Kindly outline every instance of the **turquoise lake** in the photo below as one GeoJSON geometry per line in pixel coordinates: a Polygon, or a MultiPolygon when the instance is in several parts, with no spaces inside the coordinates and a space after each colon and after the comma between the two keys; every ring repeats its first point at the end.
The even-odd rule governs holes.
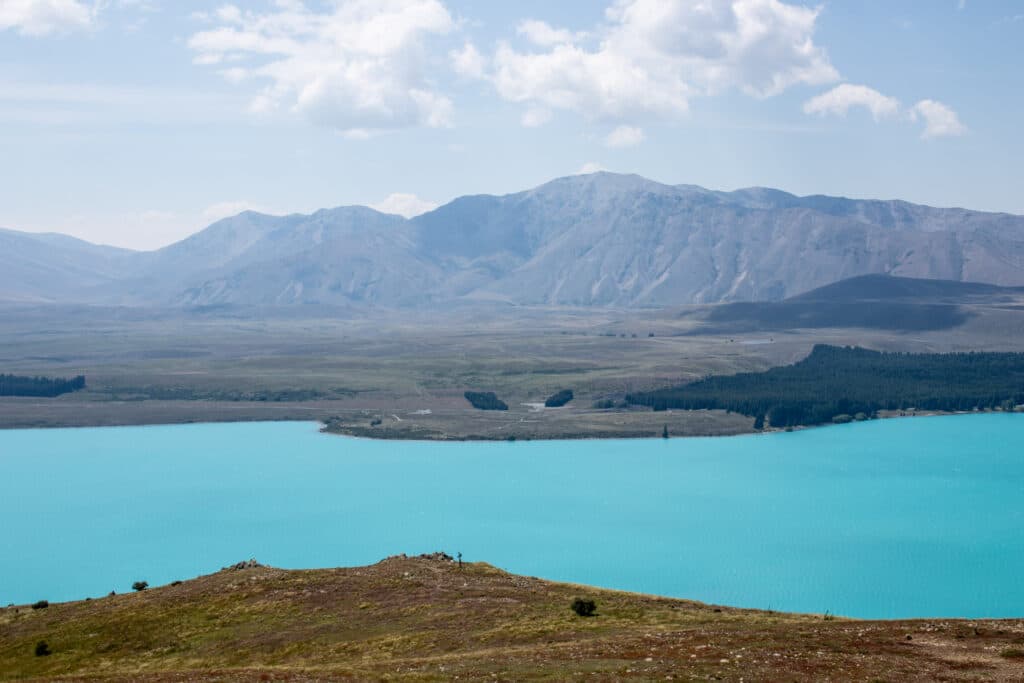
{"type": "Polygon", "coordinates": [[[787,433],[721,438],[494,443],[383,442],[324,435],[312,423],[261,423],[79,429],[0,431],[0,603],[74,599],[128,590],[135,579],[157,585],[210,572],[248,557],[288,569],[369,564],[393,554],[444,550],[523,574],[730,605],[870,617],[1021,617],[1024,608],[1024,415],[985,414],[877,421],[787,433]]]}

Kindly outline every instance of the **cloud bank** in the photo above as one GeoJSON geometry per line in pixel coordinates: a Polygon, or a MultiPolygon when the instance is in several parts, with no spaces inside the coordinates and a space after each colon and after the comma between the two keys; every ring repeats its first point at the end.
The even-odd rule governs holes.
{"type": "Polygon", "coordinates": [[[88,28],[92,25],[94,18],[94,8],[78,0],[1,0],[0,5],[0,30],[14,29],[20,34],[28,36],[41,36],[88,28]]]}
{"type": "Polygon", "coordinates": [[[549,117],[538,112],[574,111],[589,119],[619,124],[605,139],[611,147],[638,143],[644,134],[636,124],[650,117],[677,117],[687,113],[691,99],[736,90],[758,99],[777,95],[796,84],[827,84],[840,78],[824,50],[812,40],[819,10],[773,0],[618,0],[604,11],[605,23],[593,31],[575,32],[534,19],[523,21],[516,31],[529,45],[519,48],[502,41],[486,60],[471,43],[452,57],[457,72],[489,81],[502,99],[527,107],[522,124],[535,125],[549,117]]]}
{"type": "Polygon", "coordinates": [[[430,83],[428,39],[451,32],[454,20],[439,0],[346,0],[330,4],[326,12],[312,11],[302,2],[288,0],[276,3],[276,10],[263,13],[243,10],[230,4],[204,17],[216,26],[194,34],[188,42],[198,64],[216,67],[232,83],[254,82],[262,86],[252,103],[253,111],[268,112],[284,108],[298,113],[312,122],[365,137],[368,132],[419,125],[438,127],[450,125],[453,109],[451,100],[430,83]]]}

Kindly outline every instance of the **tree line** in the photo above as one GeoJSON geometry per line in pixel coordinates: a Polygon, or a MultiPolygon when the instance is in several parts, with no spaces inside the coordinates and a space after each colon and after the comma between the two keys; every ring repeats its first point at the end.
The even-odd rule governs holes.
{"type": "Polygon", "coordinates": [[[1024,402],[1024,353],[1001,353],[979,352],[939,354],[922,354],[876,351],[855,347],[816,345],[808,357],[792,365],[772,368],[767,371],[710,377],[680,386],[627,395],[626,400],[630,404],[649,406],[655,410],[678,409],[721,409],[755,417],[758,423],[779,427],[820,424],[860,413],[870,416],[881,410],[901,410],[916,408],[921,410],[952,411],[1000,408],[1009,409],[1024,402]]]}
{"type": "Polygon", "coordinates": [[[80,375],[72,378],[56,378],[21,376],[10,374],[0,374],[0,396],[47,397],[54,397],[85,388],[85,377],[80,375]]]}

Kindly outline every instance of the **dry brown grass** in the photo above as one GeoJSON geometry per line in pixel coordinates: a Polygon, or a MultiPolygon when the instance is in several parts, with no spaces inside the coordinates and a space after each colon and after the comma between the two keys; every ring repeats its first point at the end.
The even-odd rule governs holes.
{"type": "Polygon", "coordinates": [[[509,574],[484,563],[458,565],[444,561],[396,557],[369,567],[300,571],[260,568],[222,571],[174,586],[33,610],[25,606],[0,611],[0,680],[45,679],[178,681],[191,680],[622,680],[733,680],[758,681],[881,680],[1022,680],[1024,663],[1007,654],[1024,636],[1024,622],[936,620],[869,622],[743,610],[551,582],[509,574]],[[577,595],[596,600],[598,617],[579,618],[569,608],[577,595]],[[36,658],[34,648],[39,640],[47,640],[54,654],[36,658]]]}

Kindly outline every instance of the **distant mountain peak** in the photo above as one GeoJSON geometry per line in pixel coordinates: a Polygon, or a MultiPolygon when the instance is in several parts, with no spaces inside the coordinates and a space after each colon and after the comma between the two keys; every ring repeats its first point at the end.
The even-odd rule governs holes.
{"type": "MultiPolygon", "coordinates": [[[[410,220],[362,206],[344,206],[276,217],[250,210],[219,221],[180,242],[153,252],[132,252],[90,245],[68,237],[0,231],[0,239],[9,267],[0,272],[0,299],[131,304],[308,304],[404,306],[472,299],[536,305],[599,306],[655,306],[726,301],[781,300],[848,278],[879,275],[1024,286],[1024,217],[922,206],[904,202],[795,195],[770,188],[754,187],[725,192],[692,185],[667,185],[637,175],[603,172],[566,176],[514,194],[464,196],[410,220]]],[[[894,284],[868,279],[861,286],[894,284]]]]}

